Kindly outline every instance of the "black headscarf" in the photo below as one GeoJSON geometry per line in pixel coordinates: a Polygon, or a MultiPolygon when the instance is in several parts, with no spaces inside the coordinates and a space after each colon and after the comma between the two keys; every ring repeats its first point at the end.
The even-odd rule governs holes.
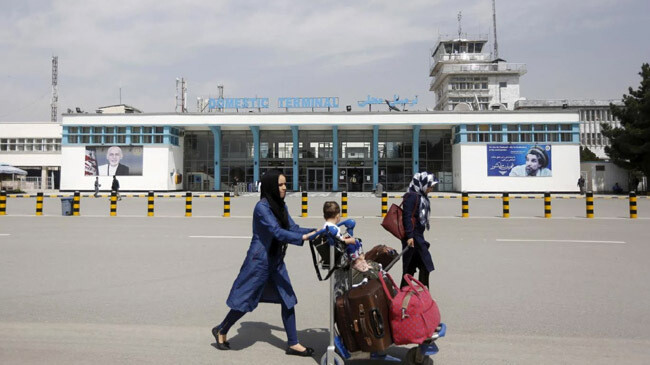
{"type": "Polygon", "coordinates": [[[281,226],[285,229],[289,229],[288,214],[285,208],[284,198],[281,198],[278,183],[279,176],[283,174],[277,170],[270,170],[263,175],[261,179],[261,194],[260,199],[266,198],[274,215],[281,226]]]}
{"type": "MultiPolygon", "coordinates": [[[[288,214],[285,206],[284,199],[280,197],[279,185],[278,184],[279,177],[282,173],[277,170],[270,170],[263,175],[261,179],[261,194],[260,199],[266,198],[273,213],[281,227],[285,229],[289,229],[288,214]]],[[[274,238],[270,248],[270,254],[276,256],[280,251],[284,252],[286,249],[286,244],[280,242],[274,238]]]]}

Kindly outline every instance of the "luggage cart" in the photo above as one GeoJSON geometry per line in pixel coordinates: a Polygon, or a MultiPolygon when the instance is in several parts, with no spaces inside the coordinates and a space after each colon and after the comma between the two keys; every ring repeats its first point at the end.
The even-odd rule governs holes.
{"type": "MultiPolygon", "coordinates": [[[[340,336],[336,334],[334,306],[336,299],[336,280],[333,274],[338,270],[350,270],[345,251],[345,244],[336,238],[336,232],[330,227],[326,227],[315,233],[309,240],[313,260],[319,281],[330,279],[330,311],[329,343],[326,351],[321,358],[320,365],[344,365],[344,359],[348,359],[352,356],[347,350],[340,336]],[[321,270],[328,270],[324,276],[321,270]]],[[[433,361],[430,356],[436,354],[439,350],[435,342],[439,338],[444,337],[446,333],[446,327],[445,323],[440,323],[433,336],[422,343],[408,350],[403,362],[408,365],[432,365],[433,361]]],[[[369,360],[392,362],[399,362],[400,360],[384,353],[370,353],[369,360]]],[[[344,226],[349,234],[353,237],[353,231],[356,224],[355,220],[349,219],[338,224],[339,227],[344,226]]],[[[407,246],[385,269],[386,272],[397,262],[408,248],[407,246]]],[[[347,285],[352,286],[351,280],[347,285]]]]}

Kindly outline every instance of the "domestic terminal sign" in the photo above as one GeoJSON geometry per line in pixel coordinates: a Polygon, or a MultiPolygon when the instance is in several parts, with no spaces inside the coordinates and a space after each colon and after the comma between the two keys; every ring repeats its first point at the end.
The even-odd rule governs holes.
{"type": "MultiPolygon", "coordinates": [[[[277,99],[277,107],[287,109],[310,108],[339,108],[339,97],[281,97],[277,99]]],[[[268,109],[270,106],[269,98],[247,97],[241,98],[210,98],[207,106],[211,109],[268,109]]]]}

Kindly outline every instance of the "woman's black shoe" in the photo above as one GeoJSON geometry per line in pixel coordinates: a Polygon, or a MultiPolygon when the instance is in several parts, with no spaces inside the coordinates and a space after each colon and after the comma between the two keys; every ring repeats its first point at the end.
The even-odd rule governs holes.
{"type": "Polygon", "coordinates": [[[216,344],[216,348],[220,350],[230,350],[230,344],[228,341],[222,342],[219,341],[220,328],[221,327],[217,326],[212,329],[212,333],[215,339],[216,344]]]}
{"type": "Polygon", "coordinates": [[[290,347],[289,346],[285,352],[285,354],[305,357],[309,357],[313,355],[315,349],[308,347],[303,351],[299,351],[295,350],[290,347]]]}

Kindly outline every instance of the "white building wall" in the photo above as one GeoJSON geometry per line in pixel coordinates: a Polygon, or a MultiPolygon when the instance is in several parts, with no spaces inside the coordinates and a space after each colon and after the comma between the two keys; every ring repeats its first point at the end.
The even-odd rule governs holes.
{"type": "Polygon", "coordinates": [[[578,192],[577,182],[580,174],[579,145],[552,145],[552,177],[508,177],[488,176],[487,167],[487,148],[485,144],[459,144],[454,146],[453,153],[454,179],[459,179],[453,183],[457,191],[478,192],[578,192]],[[458,170],[460,170],[460,176],[456,175],[458,170]]]}
{"type": "MultiPolygon", "coordinates": [[[[144,145],[143,150],[143,167],[142,176],[118,176],[117,178],[120,183],[120,190],[127,191],[146,191],[150,190],[161,191],[176,190],[180,189],[180,185],[176,185],[173,180],[174,168],[182,174],[182,149],[178,147],[166,146],[152,146],[144,145]]],[[[95,176],[84,176],[85,146],[69,146],[63,148],[62,157],[60,190],[94,190],[95,176]]],[[[103,190],[111,187],[112,176],[99,176],[99,180],[103,190]]]]}
{"type": "Polygon", "coordinates": [[[625,192],[629,191],[630,177],[628,171],[618,166],[611,162],[599,161],[597,162],[585,162],[580,164],[582,174],[585,178],[586,183],[585,186],[587,190],[596,193],[612,193],[614,184],[617,183],[625,192]]]}
{"type": "Polygon", "coordinates": [[[520,95],[519,76],[499,75],[488,77],[488,88],[491,98],[491,105],[497,104],[499,103],[506,104],[508,110],[514,110],[514,106],[516,101],[521,99],[520,95]],[[507,87],[500,87],[500,82],[507,82],[507,87]]]}

